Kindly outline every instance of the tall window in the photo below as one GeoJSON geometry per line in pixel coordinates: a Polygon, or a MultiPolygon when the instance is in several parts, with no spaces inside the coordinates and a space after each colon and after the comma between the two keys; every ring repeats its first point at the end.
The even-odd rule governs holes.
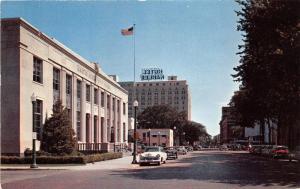
{"type": "Polygon", "coordinates": [[[113,102],[112,108],[114,112],[115,110],[115,98],[112,98],[112,104],[113,102]]]}
{"type": "Polygon", "coordinates": [[[76,126],[77,136],[77,140],[80,141],[81,141],[81,112],[79,111],[77,111],[76,122],[76,126]]]}
{"type": "Polygon", "coordinates": [[[71,95],[72,91],[72,76],[68,75],[66,75],[66,93],[67,95],[71,95]]]}
{"type": "Polygon", "coordinates": [[[107,109],[110,109],[110,95],[107,95],[107,109]]]}
{"type": "Polygon", "coordinates": [[[123,124],[123,140],[125,143],[126,139],[126,126],[124,122],[123,124]]]}
{"type": "Polygon", "coordinates": [[[125,116],[126,112],[126,105],[127,104],[123,103],[123,113],[125,116]]]}
{"type": "Polygon", "coordinates": [[[101,107],[104,107],[104,92],[101,92],[101,107]]]}
{"type": "Polygon", "coordinates": [[[35,121],[34,119],[35,130],[37,134],[37,139],[40,140],[41,140],[42,134],[42,124],[43,126],[42,121],[42,101],[40,100],[36,100],[34,110],[35,121]]]}
{"type": "Polygon", "coordinates": [[[86,142],[89,143],[90,143],[90,114],[87,113],[86,116],[86,142]]]}
{"type": "Polygon", "coordinates": [[[77,80],[77,99],[81,99],[81,81],[79,80],[77,80]]]}
{"type": "Polygon", "coordinates": [[[71,112],[72,104],[72,76],[67,74],[66,77],[66,106],[70,113],[70,118],[72,118],[72,110],[71,112]]]}
{"type": "Polygon", "coordinates": [[[86,85],[86,101],[90,102],[90,85],[86,85]]]}
{"type": "Polygon", "coordinates": [[[97,104],[98,106],[98,89],[94,88],[94,104],[97,104]]]}
{"type": "Polygon", "coordinates": [[[53,89],[59,91],[60,87],[60,70],[56,68],[53,68],[53,89]]]}
{"type": "Polygon", "coordinates": [[[56,68],[53,68],[53,101],[54,103],[60,99],[60,70],[56,68]]]}
{"type": "Polygon", "coordinates": [[[33,59],[33,81],[41,83],[43,82],[42,78],[43,74],[42,75],[43,71],[42,60],[35,57],[33,59]]]}
{"type": "Polygon", "coordinates": [[[120,102],[121,101],[117,100],[117,110],[118,114],[120,110],[120,102]]]}
{"type": "Polygon", "coordinates": [[[94,116],[94,142],[97,143],[98,142],[97,137],[98,129],[97,124],[98,126],[98,117],[96,116],[94,116]]]}

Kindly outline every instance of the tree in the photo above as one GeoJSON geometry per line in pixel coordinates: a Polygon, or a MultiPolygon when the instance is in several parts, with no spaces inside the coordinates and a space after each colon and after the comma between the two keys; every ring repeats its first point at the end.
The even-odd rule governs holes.
{"type": "Polygon", "coordinates": [[[199,137],[207,137],[208,135],[205,128],[206,127],[201,124],[193,121],[187,121],[185,125],[184,125],[182,129],[185,134],[184,137],[185,141],[188,141],[191,146],[192,144],[193,146],[194,142],[199,141],[199,137]]]}
{"type": "Polygon", "coordinates": [[[43,133],[42,137],[41,148],[42,150],[52,154],[61,155],[70,154],[74,151],[76,150],[76,140],[74,131],[72,127],[70,119],[68,115],[67,109],[63,107],[61,101],[57,101],[53,106],[53,112],[52,116],[48,119],[46,119],[43,129],[43,133]]]}
{"type": "Polygon", "coordinates": [[[174,126],[180,122],[178,119],[179,117],[181,118],[182,116],[178,116],[178,115],[177,111],[169,106],[165,105],[157,105],[159,106],[154,106],[146,108],[138,117],[137,119],[139,128],[145,128],[143,129],[152,128],[168,128],[173,129],[174,126]]]}
{"type": "Polygon", "coordinates": [[[146,108],[138,117],[139,128],[147,129],[150,128],[163,128],[174,129],[174,138],[179,137],[180,146],[183,142],[183,138],[191,144],[195,141],[199,141],[199,137],[207,134],[205,127],[201,124],[196,122],[188,121],[187,118],[186,112],[182,111],[183,112],[178,112],[170,106],[164,105],[157,105],[159,106],[154,106],[146,108]],[[185,134],[183,137],[183,132],[185,134]],[[176,127],[176,129],[173,128],[176,127]]]}
{"type": "Polygon", "coordinates": [[[241,82],[240,88],[242,92],[238,97],[233,99],[233,103],[237,110],[244,125],[252,124],[256,121],[263,123],[273,121],[278,123],[279,143],[283,143],[287,144],[291,147],[300,142],[297,138],[297,132],[299,135],[300,100],[299,96],[300,92],[300,35],[299,31],[300,27],[300,1],[292,0],[288,1],[268,0],[247,0],[245,1],[237,1],[241,8],[237,13],[239,20],[238,30],[242,32],[244,44],[239,46],[240,52],[238,53],[241,57],[240,61],[240,65],[233,69],[237,72],[233,76],[236,81],[241,82]],[[292,141],[292,138],[299,141],[292,141]]]}

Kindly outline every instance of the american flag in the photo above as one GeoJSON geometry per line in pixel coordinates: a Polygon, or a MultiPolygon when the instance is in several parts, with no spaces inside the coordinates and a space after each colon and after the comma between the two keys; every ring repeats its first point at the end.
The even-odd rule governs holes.
{"type": "Polygon", "coordinates": [[[133,30],[134,30],[133,26],[132,27],[125,29],[123,29],[121,30],[121,34],[124,36],[133,35],[133,30]]]}

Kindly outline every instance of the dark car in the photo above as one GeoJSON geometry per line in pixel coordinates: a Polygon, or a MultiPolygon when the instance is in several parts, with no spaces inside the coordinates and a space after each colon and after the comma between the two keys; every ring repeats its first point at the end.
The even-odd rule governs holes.
{"type": "Polygon", "coordinates": [[[166,149],[165,147],[165,151],[167,154],[167,159],[177,159],[178,157],[178,153],[176,148],[174,147],[167,147],[166,149]]]}
{"type": "Polygon", "coordinates": [[[202,146],[198,145],[197,145],[193,147],[193,150],[196,151],[202,150],[202,146]]]}
{"type": "Polygon", "coordinates": [[[185,148],[186,148],[188,152],[192,152],[193,151],[193,147],[191,146],[185,146],[185,148]]]}
{"type": "Polygon", "coordinates": [[[186,150],[185,146],[178,146],[177,148],[176,146],[177,153],[180,155],[186,155],[187,153],[187,148],[186,150]]]}

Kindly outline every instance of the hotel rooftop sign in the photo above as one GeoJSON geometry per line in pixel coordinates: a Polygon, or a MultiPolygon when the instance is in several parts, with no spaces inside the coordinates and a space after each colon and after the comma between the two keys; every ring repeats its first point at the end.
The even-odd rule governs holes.
{"type": "Polygon", "coordinates": [[[144,68],[146,69],[142,69],[142,73],[141,73],[140,77],[142,81],[147,80],[162,80],[164,79],[163,70],[159,68],[144,68]]]}

